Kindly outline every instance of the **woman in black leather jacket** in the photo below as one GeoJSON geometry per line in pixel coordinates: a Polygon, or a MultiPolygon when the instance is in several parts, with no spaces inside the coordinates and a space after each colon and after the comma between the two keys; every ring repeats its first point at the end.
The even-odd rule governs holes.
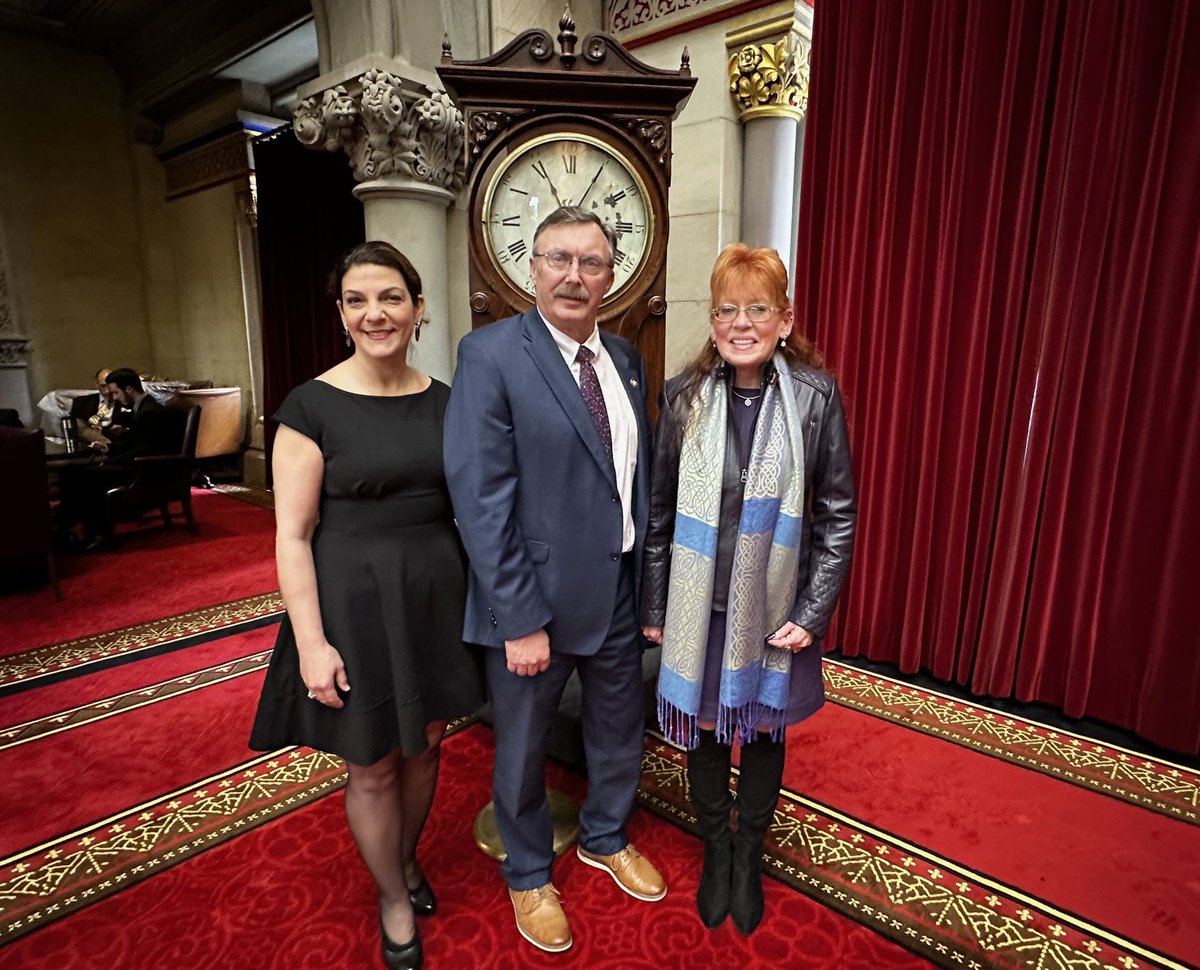
{"type": "Polygon", "coordinates": [[[649,524],[643,571],[641,618],[645,637],[664,646],[658,690],[659,721],[666,736],[688,749],[688,783],[705,846],[696,906],[704,924],[715,928],[729,913],[740,932],[750,934],[762,917],[761,850],[782,782],[785,727],[811,715],[824,702],[820,645],[849,567],[856,513],[852,471],[845,421],[837,385],[811,344],[794,329],[785,268],[774,250],[735,244],[721,251],[711,275],[711,338],[690,365],[666,384],[656,436],[649,524]],[[731,744],[741,740],[737,833],[730,832],[729,817],[735,802],[729,790],[731,744]]]}

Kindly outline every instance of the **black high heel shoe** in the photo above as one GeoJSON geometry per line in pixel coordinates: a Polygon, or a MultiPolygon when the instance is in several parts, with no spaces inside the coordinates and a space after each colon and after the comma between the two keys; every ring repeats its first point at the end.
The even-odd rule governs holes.
{"type": "Polygon", "coordinates": [[[410,901],[415,915],[420,916],[431,916],[436,913],[437,905],[436,899],[430,885],[422,873],[419,874],[420,881],[417,887],[409,892],[410,901]]]}
{"type": "Polygon", "coordinates": [[[379,925],[381,944],[381,954],[384,962],[390,970],[421,970],[423,959],[423,955],[419,936],[415,931],[412,939],[406,944],[397,944],[389,938],[380,917],[379,925]]]}

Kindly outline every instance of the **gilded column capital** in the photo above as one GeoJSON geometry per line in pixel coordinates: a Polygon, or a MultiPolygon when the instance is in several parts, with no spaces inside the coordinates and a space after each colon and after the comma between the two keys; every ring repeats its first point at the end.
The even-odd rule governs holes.
{"type": "Polygon", "coordinates": [[[729,90],[738,106],[740,119],[744,121],[755,117],[778,116],[800,120],[806,111],[808,99],[810,45],[796,29],[773,40],[758,40],[745,43],[731,54],[728,63],[729,90]]]}
{"type": "Polygon", "coordinates": [[[349,156],[355,178],[361,182],[397,175],[455,193],[465,183],[464,130],[462,114],[446,93],[375,67],[348,84],[340,84],[299,101],[293,116],[295,134],[301,143],[313,149],[344,150],[349,156]]]}

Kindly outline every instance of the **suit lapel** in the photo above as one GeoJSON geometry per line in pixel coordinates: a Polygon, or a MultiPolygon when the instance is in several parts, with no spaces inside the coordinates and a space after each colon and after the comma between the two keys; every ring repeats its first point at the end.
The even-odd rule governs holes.
{"type": "Polygon", "coordinates": [[[535,307],[527,311],[522,321],[529,354],[585,445],[615,486],[615,473],[610,459],[604,448],[578,386],[557,345],[535,307]]]}

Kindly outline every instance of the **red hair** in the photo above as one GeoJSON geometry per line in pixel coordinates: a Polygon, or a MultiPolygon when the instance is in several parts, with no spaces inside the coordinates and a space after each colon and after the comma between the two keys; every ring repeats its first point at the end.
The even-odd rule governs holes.
{"type": "MultiPolygon", "coordinates": [[[[724,294],[737,285],[748,284],[759,290],[778,307],[791,307],[787,271],[776,250],[765,247],[752,248],[741,242],[727,245],[717,257],[710,278],[710,290],[713,307],[724,301],[724,294]]],[[[703,378],[713,372],[723,362],[713,342],[706,338],[704,346],[684,369],[685,379],[680,400],[686,403],[694,397],[703,378]]],[[[794,324],[780,349],[789,363],[797,363],[816,368],[822,367],[824,357],[794,324]]]]}

